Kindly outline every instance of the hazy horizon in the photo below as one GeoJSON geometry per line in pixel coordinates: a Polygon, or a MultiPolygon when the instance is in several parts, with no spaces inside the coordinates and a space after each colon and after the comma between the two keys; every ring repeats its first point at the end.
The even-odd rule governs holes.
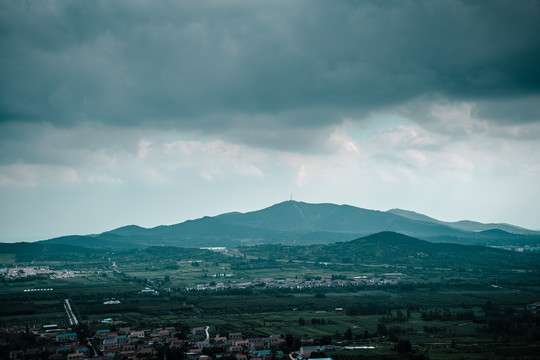
{"type": "Polygon", "coordinates": [[[414,211],[444,221],[470,220],[486,223],[506,223],[540,231],[540,9],[539,1],[463,1],[365,2],[283,1],[134,2],[0,1],[0,75],[0,242],[41,240],[64,235],[99,233],[126,225],[153,227],[234,211],[249,212],[290,199],[312,203],[334,203],[384,211],[395,208],[414,211]]]}

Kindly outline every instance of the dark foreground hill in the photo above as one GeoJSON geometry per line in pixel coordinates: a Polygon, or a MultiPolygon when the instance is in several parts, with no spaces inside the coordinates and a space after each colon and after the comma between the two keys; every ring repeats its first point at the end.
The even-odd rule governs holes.
{"type": "Polygon", "coordinates": [[[350,241],[326,245],[296,246],[274,245],[264,245],[247,248],[243,248],[242,252],[252,256],[259,256],[277,259],[285,259],[295,261],[313,261],[322,264],[341,264],[345,266],[358,264],[376,266],[400,266],[406,269],[440,268],[469,270],[474,269],[495,269],[499,271],[504,269],[514,271],[526,269],[536,271],[540,269],[538,262],[540,258],[540,254],[534,253],[521,253],[480,246],[445,243],[434,243],[392,232],[382,232],[350,241]]]}
{"type": "Polygon", "coordinates": [[[466,244],[509,246],[510,245],[535,245],[540,243],[540,235],[534,232],[515,227],[521,233],[510,233],[511,225],[497,232],[481,231],[470,231],[432,219],[416,219],[406,214],[369,210],[346,205],[324,204],[311,204],[293,201],[286,201],[261,210],[245,213],[232,212],[212,217],[206,217],[168,226],[160,226],[148,229],[133,225],[120,228],[97,235],[63,237],[44,241],[51,244],[69,244],[89,247],[115,249],[136,248],[159,245],[186,247],[204,247],[219,246],[232,247],[240,245],[273,244],[322,244],[349,240],[384,231],[391,231],[435,242],[450,242],[466,244]]]}

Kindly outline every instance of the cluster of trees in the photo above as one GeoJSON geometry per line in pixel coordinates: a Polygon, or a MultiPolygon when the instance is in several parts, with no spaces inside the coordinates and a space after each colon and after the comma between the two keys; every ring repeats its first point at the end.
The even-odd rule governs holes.
{"type": "Polygon", "coordinates": [[[391,313],[387,316],[386,316],[379,318],[379,321],[383,323],[400,323],[408,321],[410,319],[411,315],[409,310],[408,309],[405,315],[401,310],[397,310],[396,314],[391,313]]]}
{"type": "Polygon", "coordinates": [[[389,308],[385,303],[381,303],[369,302],[371,303],[364,304],[352,305],[345,308],[346,315],[367,315],[388,314],[389,308]]]}
{"type": "Polygon", "coordinates": [[[157,345],[156,347],[157,351],[156,355],[156,359],[161,360],[183,360],[185,357],[185,349],[183,348],[170,348],[169,346],[165,345],[157,345]]]}
{"type": "Polygon", "coordinates": [[[408,340],[403,339],[399,339],[396,344],[395,349],[397,351],[400,353],[406,353],[411,352],[412,348],[412,345],[410,341],[408,340]]]}
{"type": "Polygon", "coordinates": [[[426,324],[423,328],[424,332],[425,332],[428,334],[442,334],[442,335],[446,334],[446,327],[430,326],[426,326],[426,324]]]}
{"type": "MultiPolygon", "coordinates": [[[[333,324],[335,323],[331,320],[326,319],[322,318],[312,318],[311,321],[310,321],[312,325],[322,325],[333,324]]],[[[298,322],[299,326],[303,326],[307,324],[306,320],[302,317],[301,316],[298,320],[298,322]]]]}
{"type": "Polygon", "coordinates": [[[311,324],[316,325],[324,325],[332,323],[332,322],[323,318],[323,319],[316,318],[312,318],[311,320],[311,324]]]}
{"type": "Polygon", "coordinates": [[[387,336],[392,340],[396,340],[398,335],[403,334],[407,334],[415,331],[411,328],[406,328],[398,326],[395,326],[387,327],[385,323],[379,322],[377,326],[377,328],[376,332],[378,336],[387,336]]]}
{"type": "Polygon", "coordinates": [[[495,339],[499,337],[506,339],[525,339],[530,342],[540,341],[540,314],[524,309],[518,311],[508,307],[503,309],[492,304],[489,300],[483,307],[485,316],[477,318],[477,322],[481,322],[485,324],[477,330],[489,334],[495,339]]]}
{"type": "Polygon", "coordinates": [[[453,313],[447,309],[435,309],[437,310],[423,311],[421,315],[422,320],[427,321],[443,321],[466,320],[471,320],[474,318],[474,314],[472,311],[460,312],[458,317],[457,313],[453,313]]]}
{"type": "Polygon", "coordinates": [[[23,277],[12,278],[6,279],[3,275],[0,280],[0,281],[5,282],[29,282],[42,280],[46,280],[50,277],[48,275],[40,274],[36,275],[31,275],[23,277]]]}
{"type": "Polygon", "coordinates": [[[47,338],[35,335],[27,331],[23,333],[14,333],[0,332],[0,358],[5,359],[9,359],[9,355],[10,351],[18,349],[24,349],[36,347],[40,347],[46,345],[52,344],[52,340],[47,338]]]}
{"type": "Polygon", "coordinates": [[[294,337],[292,334],[288,333],[285,336],[285,343],[286,347],[282,349],[285,352],[290,352],[298,350],[302,346],[302,342],[300,338],[298,337],[294,337]]]}

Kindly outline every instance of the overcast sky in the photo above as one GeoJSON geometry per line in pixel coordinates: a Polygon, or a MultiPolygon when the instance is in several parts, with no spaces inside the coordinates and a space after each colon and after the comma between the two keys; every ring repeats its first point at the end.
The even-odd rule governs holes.
{"type": "Polygon", "coordinates": [[[291,198],[311,203],[328,202],[379,210],[403,208],[448,221],[467,219],[485,222],[505,222],[540,230],[540,1],[292,1],[221,0],[217,1],[0,1],[0,241],[39,240],[63,235],[97,233],[130,224],[152,227],[225,212],[257,210],[291,198]]]}

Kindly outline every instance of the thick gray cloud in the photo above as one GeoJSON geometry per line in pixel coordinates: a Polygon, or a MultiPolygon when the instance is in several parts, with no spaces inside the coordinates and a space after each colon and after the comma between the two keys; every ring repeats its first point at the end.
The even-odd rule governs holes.
{"type": "MultiPolygon", "coordinates": [[[[2,122],[39,121],[65,126],[87,122],[101,122],[121,126],[146,125],[213,132],[243,129],[247,136],[244,140],[253,139],[253,133],[324,126],[339,122],[342,116],[361,116],[370,111],[404,103],[417,97],[434,95],[452,99],[492,102],[538,95],[540,86],[540,1],[441,1],[350,2],[296,1],[224,1],[167,3],[122,1],[116,2],[99,1],[93,2],[53,1],[1,2],[0,28],[0,114],[2,122]]],[[[509,119],[531,118],[513,114],[509,119]]]]}
{"type": "Polygon", "coordinates": [[[503,221],[538,228],[540,163],[540,1],[510,1],[350,1],[288,0],[266,1],[239,0],[191,1],[0,1],[0,199],[0,240],[33,239],[77,233],[97,232],[132,223],[149,227],[222,212],[255,210],[289,197],[291,192],[302,201],[346,203],[376,209],[403,207],[447,220],[503,221]]]}

